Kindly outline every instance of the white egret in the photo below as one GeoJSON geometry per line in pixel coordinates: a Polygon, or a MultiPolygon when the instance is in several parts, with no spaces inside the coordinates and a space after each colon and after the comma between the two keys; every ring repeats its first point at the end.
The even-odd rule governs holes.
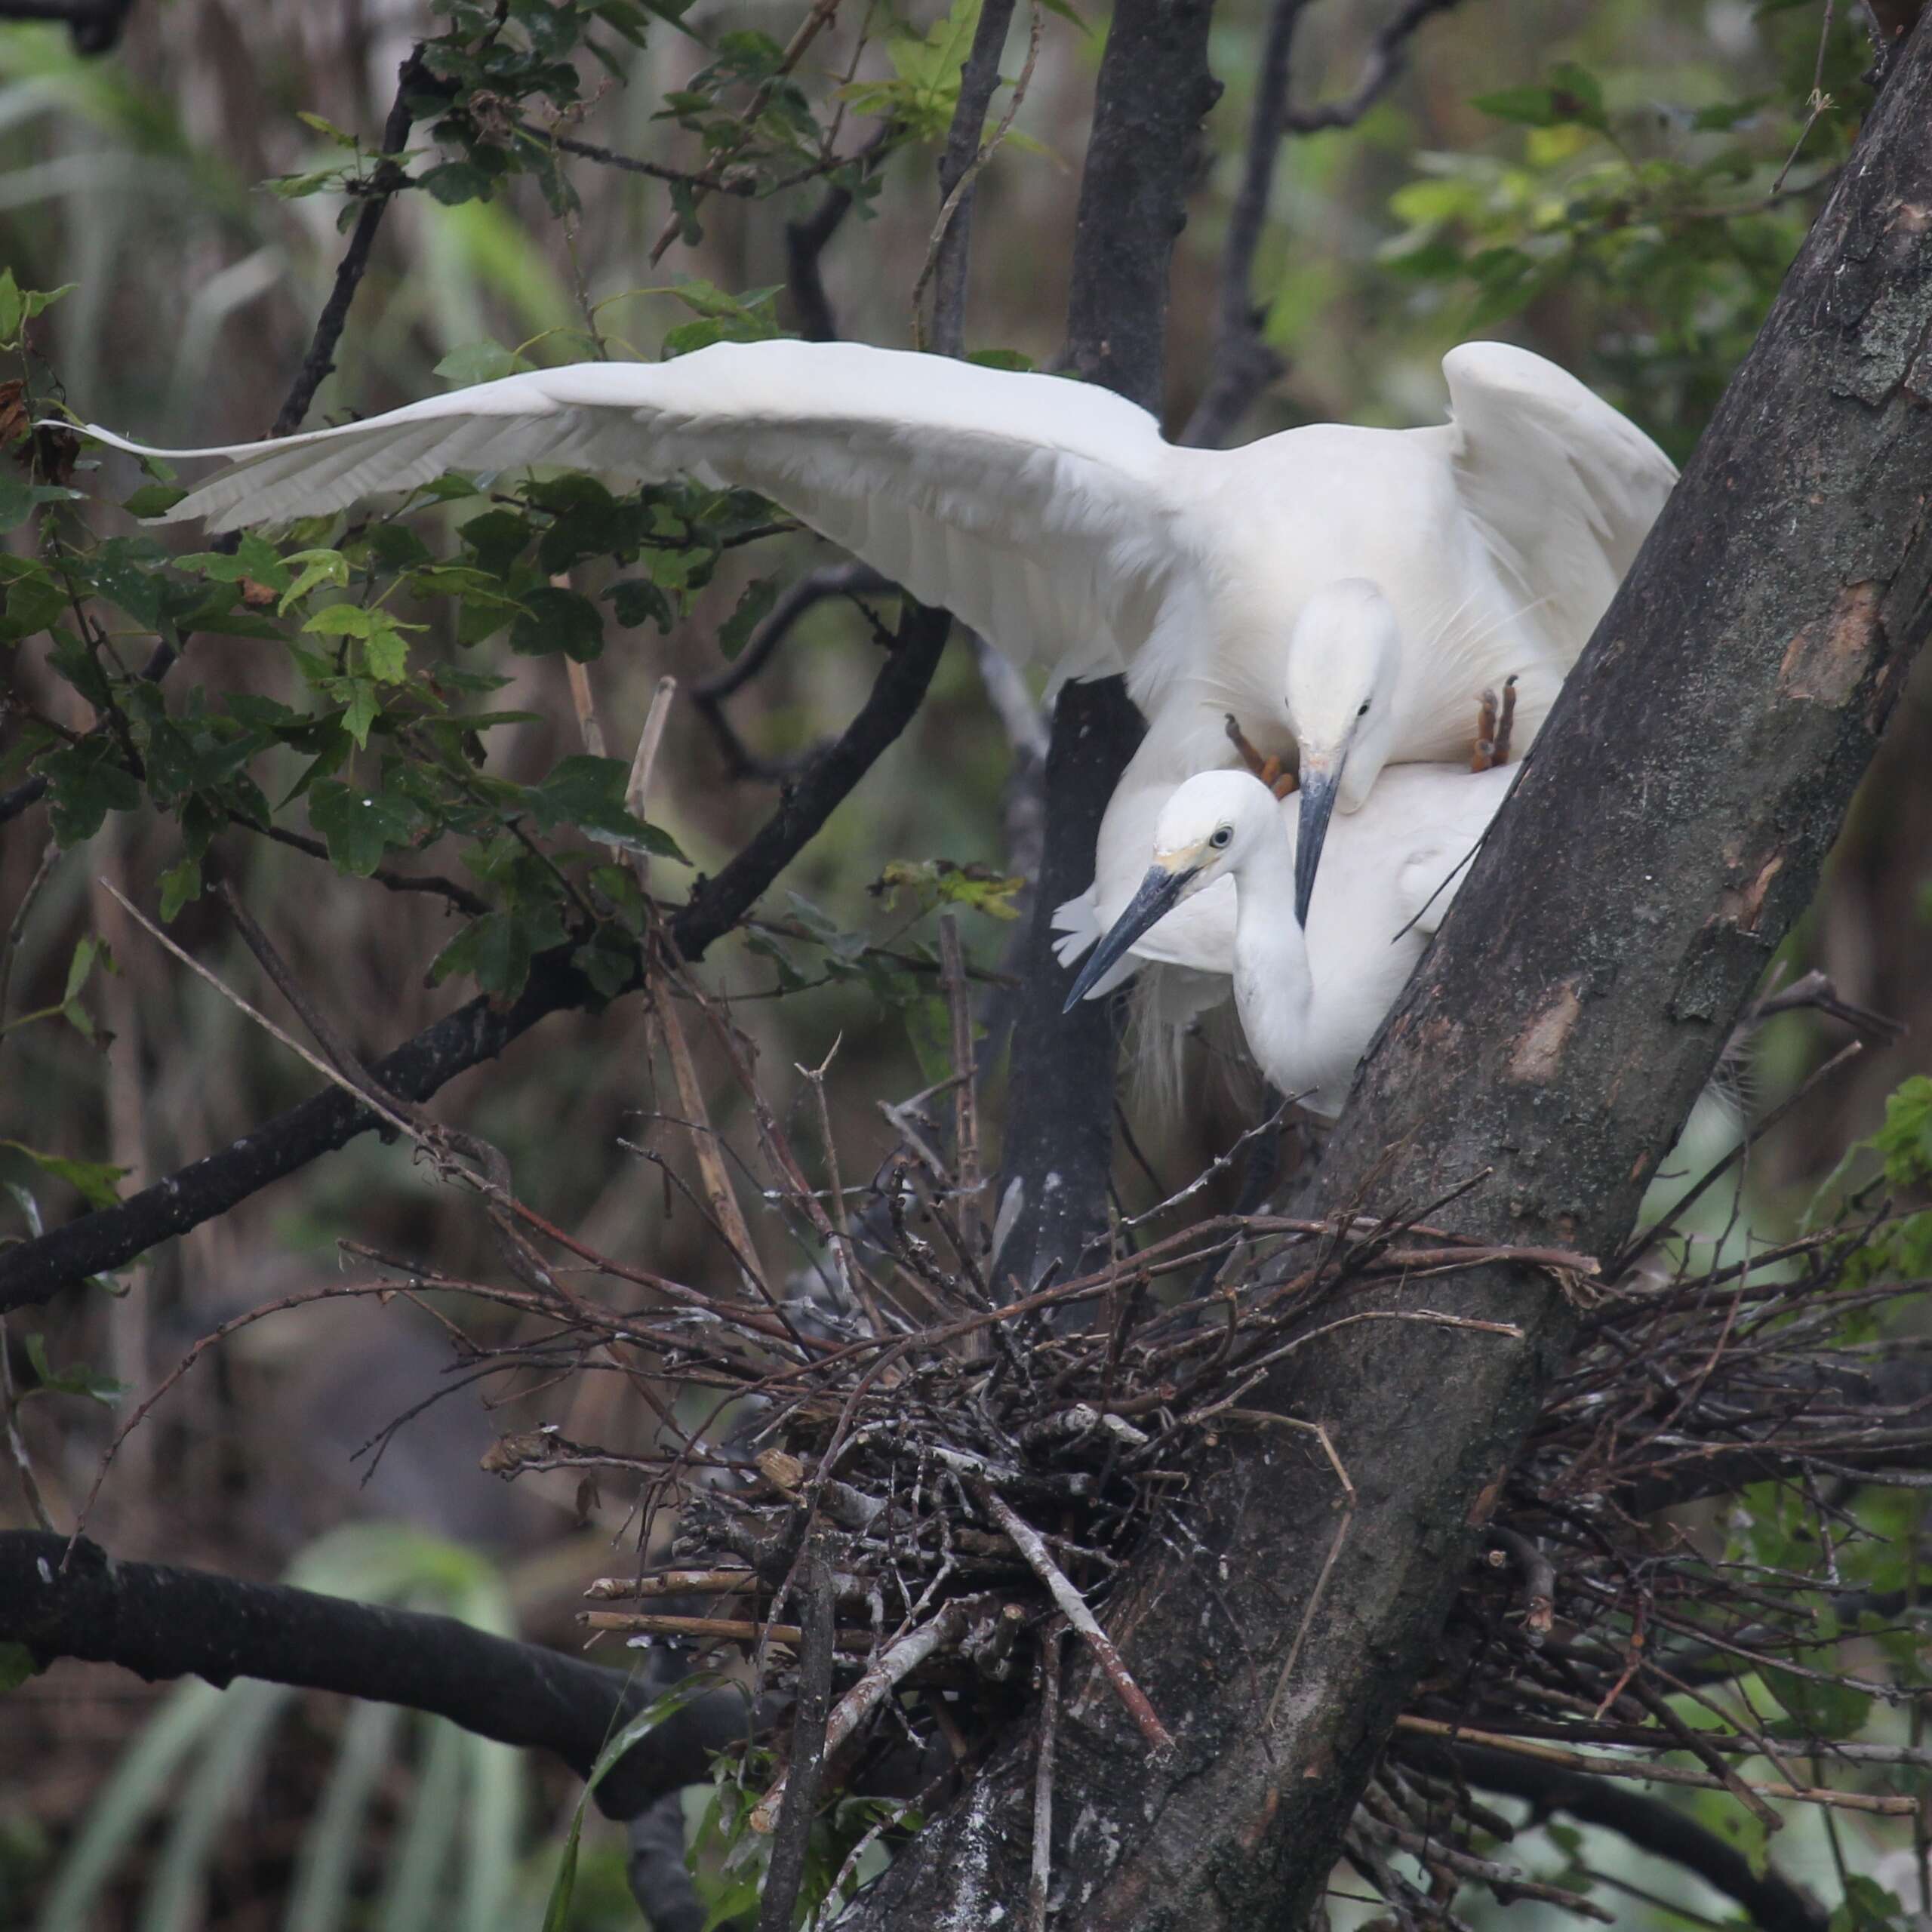
{"type": "Polygon", "coordinates": [[[266,443],[194,451],[155,451],[94,428],[90,435],[137,454],[232,460],[168,513],[222,530],[340,509],[372,492],[417,487],[447,470],[493,473],[549,463],[651,481],[678,476],[756,491],[931,604],[948,608],[1011,657],[1074,677],[1123,671],[1150,728],[1134,764],[1134,786],[1167,788],[1230,758],[1220,719],[1232,711],[1263,753],[1300,758],[1309,878],[1331,809],[1358,810],[1384,764],[1468,758],[1480,693],[1516,677],[1518,739],[1531,739],[1672,486],[1675,471],[1651,441],[1574,379],[1534,355],[1496,343],[1464,344],[1444,358],[1451,420],[1414,431],[1310,425],[1223,452],[1171,446],[1152,415],[1109,392],[1075,382],[851,343],[721,343],[663,364],[601,362],[515,374],[349,424],[266,443]]]}
{"type": "Polygon", "coordinates": [[[1103,994],[1149,949],[1204,974],[1228,973],[1244,1035],[1268,1080],[1315,1112],[1332,1118],[1345,1100],[1353,1071],[1453,900],[1469,857],[1515,778],[1515,768],[1500,766],[1481,774],[1409,764],[1386,771],[1359,810],[1336,821],[1331,865],[1319,875],[1304,926],[1294,912],[1298,828],[1294,811],[1247,771],[1207,771],[1189,779],[1164,799],[1142,851],[1152,862],[1088,958],[1066,1004],[1103,994]],[[1164,949],[1155,935],[1176,927],[1164,949]]]}

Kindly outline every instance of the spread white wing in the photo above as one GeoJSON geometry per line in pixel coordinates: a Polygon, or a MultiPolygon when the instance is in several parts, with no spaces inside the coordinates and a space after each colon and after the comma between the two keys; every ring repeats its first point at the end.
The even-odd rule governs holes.
{"type": "Polygon", "coordinates": [[[449,470],[485,474],[556,464],[643,482],[688,476],[709,486],[754,489],[930,603],[949,608],[1014,658],[1077,675],[1119,669],[1142,642],[1184,553],[1166,534],[1174,520],[1167,446],[1152,417],[1107,391],[1075,382],[851,343],[719,344],[663,364],[592,363],[519,374],[426,400],[367,420],[266,443],[196,451],[154,451],[94,428],[88,434],[137,454],[231,460],[168,513],[168,521],[202,518],[216,531],[342,509],[369,494],[415,488],[449,470]]]}
{"type": "Polygon", "coordinates": [[[1675,481],[1676,469],[1651,438],[1574,377],[1543,358],[1504,344],[1472,342],[1451,351],[1442,363],[1451,398],[1451,454],[1459,495],[1503,569],[1516,583],[1565,670],[1572,666],[1632,563],[1675,481]]]}

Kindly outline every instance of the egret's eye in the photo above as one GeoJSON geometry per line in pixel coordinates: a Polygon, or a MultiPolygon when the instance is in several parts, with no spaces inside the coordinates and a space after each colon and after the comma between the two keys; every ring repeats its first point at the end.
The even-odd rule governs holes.
{"type": "Polygon", "coordinates": [[[1356,715],[1358,718],[1365,717],[1368,713],[1371,707],[1369,701],[1364,701],[1359,707],[1356,715]]]}
{"type": "Polygon", "coordinates": [[[1214,849],[1224,849],[1229,844],[1232,837],[1232,828],[1226,824],[1217,829],[1212,835],[1209,842],[1214,849]]]}

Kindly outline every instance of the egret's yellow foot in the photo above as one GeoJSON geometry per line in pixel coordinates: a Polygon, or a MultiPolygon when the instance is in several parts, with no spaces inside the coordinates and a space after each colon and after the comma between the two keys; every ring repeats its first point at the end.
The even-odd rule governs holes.
{"type": "Polygon", "coordinates": [[[1516,675],[1512,673],[1505,681],[1500,703],[1495,691],[1486,688],[1480,694],[1478,728],[1472,753],[1471,771],[1479,774],[1508,761],[1515,704],[1516,675]]]}
{"type": "Polygon", "coordinates": [[[1478,774],[1488,771],[1497,762],[1496,740],[1500,715],[1497,697],[1493,690],[1485,689],[1480,694],[1478,726],[1473,746],[1471,771],[1478,774]]]}
{"type": "Polygon", "coordinates": [[[1232,714],[1226,715],[1226,733],[1244,767],[1270,789],[1277,800],[1286,798],[1297,789],[1298,774],[1276,757],[1261,754],[1247,737],[1232,714]]]}
{"type": "Polygon", "coordinates": [[[1494,734],[1494,762],[1498,765],[1508,762],[1516,698],[1517,675],[1512,673],[1506,679],[1503,691],[1500,718],[1494,734]]]}

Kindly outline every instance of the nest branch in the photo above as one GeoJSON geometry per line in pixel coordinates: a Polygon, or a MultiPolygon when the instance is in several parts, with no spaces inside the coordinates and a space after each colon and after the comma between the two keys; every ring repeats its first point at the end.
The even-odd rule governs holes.
{"type": "MultiPolygon", "coordinates": [[[[772,1708],[816,1709],[748,1811],[775,1849],[783,1892],[805,1818],[906,1737],[965,1764],[1037,1711],[1032,1920],[1050,1887],[1058,1644],[1075,1635],[1155,1754],[1185,1742],[1186,1711],[1156,1712],[1106,1626],[1118,1580],[1154,1542],[1196,1551],[1210,1592],[1214,1552],[1190,1514],[1190,1479],[1237,1427],[1299,1435],[1334,1475],[1339,1521],[1300,1629],[1244,1634],[1257,1697],[1281,1705],[1351,1534],[1356,1485],[1325,1423],[1268,1407],[1269,1373],[1318,1335],[1389,1321],[1436,1325],[1483,1348],[1521,1331],[1455,1312],[1460,1277],[1500,1263],[1589,1307],[1577,1342],[1472,1550],[1435,1672],[1414,1688],[1349,1849],[1399,1923],[1442,1927],[1456,1885],[1475,1878],[1505,1896],[1543,1897],[1473,1844],[1496,1819],[1443,1770],[1469,1753],[1562,1780],[1723,1792],[1770,1825],[1782,1803],[1902,1817],[1915,1800],[1887,1785],[1927,1767],[1912,1746],[1814,1747],[1764,1724],[1731,1684],[1766,1672],[1895,1700],[1901,1689],[1820,1649],[1823,1592],[1860,1536],[1840,1480],[1891,1479],[1932,1460],[1932,1362],[1869,1349],[1869,1321],[1921,1287],[1870,1266],[1894,1211],[1863,1198],[1839,1224],[1719,1266],[1667,1226],[1624,1269],[1563,1248],[1460,1241],[1435,1222],[1440,1201],[1381,1218],[1199,1213],[1200,1192],[1183,1188],[1155,1217],[1121,1221],[1105,1263],[1023,1295],[1001,1284],[983,1165],[961,949],[942,943],[954,1075],[887,1113],[895,1142],[882,1160],[836,1149],[820,1066],[796,1093],[822,1143],[814,1174],[727,1008],[694,986],[668,946],[654,951],[647,994],[681,1116],[657,1160],[693,1167],[713,1247],[704,1278],[678,1281],[590,1247],[517,1198],[504,1170],[463,1149],[516,1287],[492,1287],[352,1247],[374,1276],[327,1292],[400,1299],[442,1322],[457,1352],[448,1386],[500,1376],[527,1394],[590,1369],[626,1375],[658,1420],[650,1446],[613,1449],[542,1427],[503,1438],[485,1461],[506,1478],[542,1469],[633,1476],[640,1487],[636,1571],[593,1581],[580,1622],[592,1642],[744,1651],[772,1708]],[[1820,1574],[1781,1570],[1648,1519],[1674,1501],[1769,1478],[1815,1525],[1820,1574]],[[789,1281],[773,1260],[783,1240],[809,1257],[789,1281]],[[746,1121],[743,1152],[711,1123],[746,1121]],[[473,1332],[460,1315],[463,1295],[484,1304],[473,1332]],[[1420,1858],[1429,1891],[1402,1875],[1420,1858]],[[743,1105],[706,1088],[735,1082],[743,1105]]],[[[1911,1612],[1910,1604],[1835,1603],[1844,1629],[1911,1612]]]]}

